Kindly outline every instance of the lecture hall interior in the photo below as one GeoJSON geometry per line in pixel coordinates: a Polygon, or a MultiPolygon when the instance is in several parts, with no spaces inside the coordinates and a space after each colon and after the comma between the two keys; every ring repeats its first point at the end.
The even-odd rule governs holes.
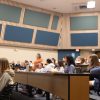
{"type": "Polygon", "coordinates": [[[0,100],[100,100],[100,0],[0,0],[0,100]]]}

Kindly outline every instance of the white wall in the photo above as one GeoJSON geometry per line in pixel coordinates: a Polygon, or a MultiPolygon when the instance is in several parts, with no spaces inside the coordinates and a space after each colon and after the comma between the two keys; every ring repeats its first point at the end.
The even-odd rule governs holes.
{"type": "Polygon", "coordinates": [[[9,58],[7,59],[11,62],[12,61],[19,61],[23,62],[25,60],[30,60],[34,61],[36,57],[36,54],[39,53],[40,53],[43,59],[43,62],[45,62],[47,58],[53,58],[58,59],[58,52],[56,51],[50,50],[46,50],[32,49],[23,48],[13,47],[4,46],[0,46],[0,58],[3,57],[9,58]]]}

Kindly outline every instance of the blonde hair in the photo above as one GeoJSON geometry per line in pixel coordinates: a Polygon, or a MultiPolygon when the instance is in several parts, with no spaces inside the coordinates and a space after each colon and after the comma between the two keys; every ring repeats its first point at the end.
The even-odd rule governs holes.
{"type": "Polygon", "coordinates": [[[3,73],[5,70],[10,69],[9,62],[6,58],[0,58],[0,62],[1,72],[3,73]]]}

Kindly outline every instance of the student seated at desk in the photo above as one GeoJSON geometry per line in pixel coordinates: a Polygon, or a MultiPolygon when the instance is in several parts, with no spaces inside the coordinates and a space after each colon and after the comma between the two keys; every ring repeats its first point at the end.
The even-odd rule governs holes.
{"type": "Polygon", "coordinates": [[[78,65],[80,65],[82,61],[81,60],[81,56],[78,56],[75,60],[75,64],[78,65]]]}
{"type": "Polygon", "coordinates": [[[52,72],[54,70],[55,66],[52,62],[51,59],[47,59],[46,62],[47,65],[42,69],[41,68],[41,72],[52,72]]]}
{"type": "Polygon", "coordinates": [[[55,66],[56,68],[57,63],[55,58],[52,58],[51,60],[52,62],[55,66]]]}
{"type": "Polygon", "coordinates": [[[57,72],[64,73],[64,65],[63,61],[60,60],[59,59],[58,64],[55,68],[56,73],[57,72]]]}
{"type": "Polygon", "coordinates": [[[65,67],[64,72],[70,74],[76,73],[75,64],[74,60],[72,56],[65,56],[64,61],[65,59],[66,63],[65,67]]]}
{"type": "Polygon", "coordinates": [[[90,87],[94,87],[95,89],[99,89],[100,87],[100,68],[98,56],[96,54],[92,54],[90,57],[90,79],[89,83],[90,87]]]}
{"type": "Polygon", "coordinates": [[[13,70],[15,70],[15,62],[13,61],[9,63],[11,64],[10,65],[13,70]]]}
{"type": "Polygon", "coordinates": [[[8,60],[5,58],[0,58],[0,63],[1,73],[2,75],[0,79],[0,91],[1,93],[5,86],[6,87],[7,85],[11,85],[14,84],[14,80],[13,79],[15,75],[14,71],[11,69],[10,68],[8,60]]]}
{"type": "Polygon", "coordinates": [[[76,66],[81,65],[87,65],[88,63],[87,58],[84,58],[80,56],[78,56],[75,60],[75,62],[76,66]]]}
{"type": "Polygon", "coordinates": [[[39,63],[35,71],[36,72],[42,72],[43,68],[44,68],[43,63],[39,63]]]}
{"type": "Polygon", "coordinates": [[[16,65],[15,63],[15,67],[19,67],[20,65],[20,61],[17,61],[16,65]]]}
{"type": "Polygon", "coordinates": [[[29,67],[30,67],[29,63],[26,59],[24,62],[21,62],[20,67],[19,65],[17,71],[28,72],[29,71],[29,67]]]}

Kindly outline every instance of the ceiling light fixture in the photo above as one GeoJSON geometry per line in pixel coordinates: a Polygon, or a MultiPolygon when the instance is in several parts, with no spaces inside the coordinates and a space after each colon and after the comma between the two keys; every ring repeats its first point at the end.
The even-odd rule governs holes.
{"type": "Polygon", "coordinates": [[[97,3],[93,0],[91,0],[87,2],[87,8],[95,8],[96,4],[97,3]]]}

